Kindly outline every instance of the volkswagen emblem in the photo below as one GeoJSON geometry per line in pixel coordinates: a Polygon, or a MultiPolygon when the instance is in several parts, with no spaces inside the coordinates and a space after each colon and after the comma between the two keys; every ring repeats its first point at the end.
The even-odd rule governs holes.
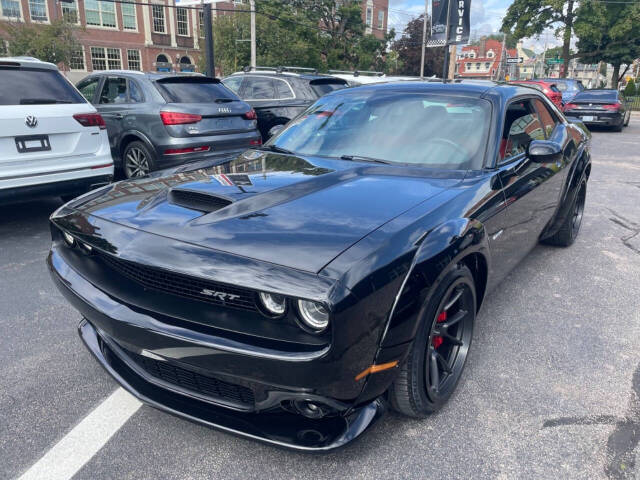
{"type": "Polygon", "coordinates": [[[38,124],[38,121],[36,117],[30,115],[26,117],[25,122],[26,125],[31,128],[35,128],[38,124]]]}

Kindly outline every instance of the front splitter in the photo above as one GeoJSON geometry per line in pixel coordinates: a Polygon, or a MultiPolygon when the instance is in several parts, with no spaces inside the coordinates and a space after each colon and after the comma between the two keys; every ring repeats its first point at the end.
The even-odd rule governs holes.
{"type": "Polygon", "coordinates": [[[299,451],[318,452],[325,452],[344,446],[358,437],[384,413],[385,407],[381,400],[376,400],[355,410],[348,415],[312,419],[284,411],[259,413],[234,411],[213,405],[203,401],[166,390],[146,381],[129,368],[119,357],[110,350],[106,343],[100,341],[100,334],[87,319],[81,321],[78,328],[80,336],[89,350],[108,373],[124,388],[144,403],[177,416],[240,436],[299,451]]]}

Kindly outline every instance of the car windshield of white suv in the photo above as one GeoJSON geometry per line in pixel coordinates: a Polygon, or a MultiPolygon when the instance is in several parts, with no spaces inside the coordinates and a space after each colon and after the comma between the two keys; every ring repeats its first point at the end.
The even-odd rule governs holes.
{"type": "Polygon", "coordinates": [[[369,161],[384,163],[413,164],[433,168],[460,169],[481,168],[486,144],[491,109],[489,101],[476,98],[407,92],[364,91],[338,95],[330,95],[319,100],[264,147],[274,150],[289,151],[304,155],[340,158],[344,160],[369,161]]]}
{"type": "Polygon", "coordinates": [[[0,67],[0,105],[34,105],[57,104],[82,104],[87,102],[57,70],[43,70],[13,67],[0,67]]]}

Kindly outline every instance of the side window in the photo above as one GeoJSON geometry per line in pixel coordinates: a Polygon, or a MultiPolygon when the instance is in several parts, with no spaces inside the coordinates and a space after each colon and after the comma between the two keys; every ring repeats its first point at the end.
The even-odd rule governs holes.
{"type": "Polygon", "coordinates": [[[276,98],[281,99],[287,99],[294,98],[293,92],[287,83],[283,80],[275,79],[276,93],[276,98]]]}
{"type": "Polygon", "coordinates": [[[225,79],[222,81],[225,86],[235,93],[238,94],[243,78],[244,77],[238,76],[232,76],[234,77],[229,77],[225,79]]]}
{"type": "Polygon", "coordinates": [[[91,103],[93,101],[95,94],[97,88],[100,80],[99,76],[98,78],[87,79],[80,82],[77,87],[80,92],[87,101],[91,103]]]}
{"type": "Polygon", "coordinates": [[[546,138],[550,137],[554,129],[556,124],[558,123],[556,117],[549,110],[542,100],[537,99],[534,101],[543,127],[546,134],[546,138]]]}
{"type": "Polygon", "coordinates": [[[118,104],[127,103],[126,78],[108,77],[105,82],[100,95],[99,104],[118,104]]]}
{"type": "Polygon", "coordinates": [[[246,99],[256,100],[271,99],[275,99],[275,93],[272,80],[270,78],[262,77],[256,77],[252,78],[245,78],[246,85],[244,95],[246,99]]]}
{"type": "Polygon", "coordinates": [[[129,80],[129,97],[131,102],[134,103],[142,103],[144,100],[143,96],[136,82],[129,80]]]}
{"type": "Polygon", "coordinates": [[[530,100],[520,100],[509,105],[506,112],[504,129],[500,149],[500,158],[505,159],[526,152],[529,144],[532,140],[544,140],[545,138],[543,127],[534,108],[530,100]]]}

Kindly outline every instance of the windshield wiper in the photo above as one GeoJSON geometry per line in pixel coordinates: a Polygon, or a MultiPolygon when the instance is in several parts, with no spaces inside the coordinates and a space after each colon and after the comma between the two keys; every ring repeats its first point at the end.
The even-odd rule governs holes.
{"type": "Polygon", "coordinates": [[[275,145],[264,145],[258,148],[261,150],[266,150],[279,153],[288,154],[294,154],[296,153],[292,151],[275,145]]]}
{"type": "Polygon", "coordinates": [[[375,163],[386,164],[388,165],[393,163],[391,162],[371,157],[355,155],[343,155],[339,157],[339,158],[343,160],[368,162],[375,163]]]}
{"type": "Polygon", "coordinates": [[[48,104],[68,104],[72,103],[71,101],[52,99],[54,98],[23,98],[19,101],[21,105],[25,105],[48,104]]]}

